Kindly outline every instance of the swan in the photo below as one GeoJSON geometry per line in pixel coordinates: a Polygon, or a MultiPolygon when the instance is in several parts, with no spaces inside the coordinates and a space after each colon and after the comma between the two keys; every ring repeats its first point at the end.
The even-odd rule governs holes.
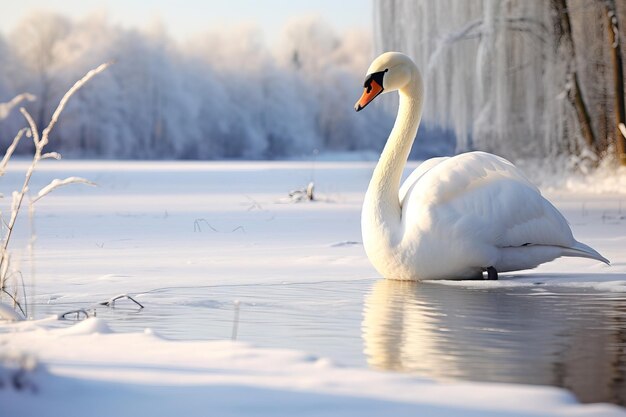
{"type": "Polygon", "coordinates": [[[363,243],[368,259],[384,278],[403,280],[481,279],[486,270],[488,279],[498,279],[498,273],[532,268],[562,256],[590,258],[609,264],[608,260],[591,247],[575,240],[566,219],[515,166],[504,158],[484,152],[469,152],[450,157],[433,158],[424,162],[400,185],[401,177],[420,122],[424,97],[423,79],[415,63],[407,55],[397,52],[387,52],[376,58],[368,68],[363,94],[354,107],[358,113],[380,94],[398,91],[400,97],[397,118],[374,171],[364,199],[361,221],[363,243]]]}

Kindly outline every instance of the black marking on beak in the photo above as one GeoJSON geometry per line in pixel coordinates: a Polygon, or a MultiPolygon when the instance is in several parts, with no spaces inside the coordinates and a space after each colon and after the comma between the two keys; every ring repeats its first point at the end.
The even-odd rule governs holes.
{"type": "Polygon", "coordinates": [[[383,82],[384,75],[389,69],[384,69],[386,70],[369,74],[366,78],[364,84],[364,91],[362,96],[359,100],[355,106],[355,110],[358,112],[364,108],[375,98],[384,91],[383,82]],[[375,88],[375,91],[371,91],[375,88]]]}
{"type": "Polygon", "coordinates": [[[373,80],[377,83],[382,87],[383,85],[383,81],[384,75],[388,70],[389,69],[385,69],[384,71],[377,72],[369,74],[366,78],[364,84],[364,88],[367,88],[367,93],[370,93],[372,87],[371,85],[373,80]]]}

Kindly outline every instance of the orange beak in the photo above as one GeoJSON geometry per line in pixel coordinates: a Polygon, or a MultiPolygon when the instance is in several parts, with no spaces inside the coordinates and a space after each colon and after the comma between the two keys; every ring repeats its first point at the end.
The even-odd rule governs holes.
{"type": "Polygon", "coordinates": [[[355,105],[355,110],[358,112],[364,108],[380,94],[384,91],[383,85],[383,77],[387,70],[375,73],[369,75],[364,84],[364,91],[362,95],[355,105]]]}
{"type": "Polygon", "coordinates": [[[355,105],[355,110],[358,112],[364,108],[375,98],[383,91],[383,87],[374,81],[372,80],[371,84],[367,87],[365,87],[362,95],[355,105]]]}

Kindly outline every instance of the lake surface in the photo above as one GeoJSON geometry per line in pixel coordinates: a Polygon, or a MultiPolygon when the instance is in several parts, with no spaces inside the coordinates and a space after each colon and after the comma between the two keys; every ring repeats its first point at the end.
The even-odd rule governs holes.
{"type": "MultiPolygon", "coordinates": [[[[116,331],[139,331],[148,327],[164,337],[176,339],[227,339],[234,336],[239,340],[265,347],[298,349],[332,359],[338,364],[417,374],[441,380],[457,379],[480,381],[552,385],[569,388],[582,402],[609,402],[626,405],[626,294],[550,285],[470,287],[432,283],[413,283],[370,279],[351,281],[175,287],[155,289],[136,296],[146,307],[140,311],[128,300],[119,300],[113,308],[98,306],[95,311],[116,331]]],[[[88,306],[51,301],[36,306],[38,316],[88,306]]]]}

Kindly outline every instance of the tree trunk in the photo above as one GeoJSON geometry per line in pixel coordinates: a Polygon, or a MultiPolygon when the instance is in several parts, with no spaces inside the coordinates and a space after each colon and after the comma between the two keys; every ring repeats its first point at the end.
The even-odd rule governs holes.
{"type": "Polygon", "coordinates": [[[612,59],[614,84],[615,102],[615,146],[618,162],[622,165],[626,165],[626,138],[625,133],[626,116],[624,96],[624,86],[623,65],[621,53],[618,22],[615,4],[615,0],[604,0],[607,22],[608,34],[608,38],[612,59]]]}
{"type": "Polygon", "coordinates": [[[576,51],[572,33],[571,23],[569,13],[567,6],[567,0],[551,0],[554,14],[554,23],[556,43],[556,47],[563,46],[568,64],[567,85],[568,97],[576,112],[582,135],[586,143],[593,152],[597,154],[598,152],[597,142],[592,127],[590,115],[580,87],[576,66],[576,51]]]}
{"type": "Polygon", "coordinates": [[[580,125],[581,131],[586,143],[594,153],[598,154],[598,147],[592,127],[591,120],[586,104],[583,98],[578,78],[577,72],[575,71],[569,75],[574,79],[571,81],[573,85],[569,92],[569,97],[576,110],[577,117],[580,125]]]}

